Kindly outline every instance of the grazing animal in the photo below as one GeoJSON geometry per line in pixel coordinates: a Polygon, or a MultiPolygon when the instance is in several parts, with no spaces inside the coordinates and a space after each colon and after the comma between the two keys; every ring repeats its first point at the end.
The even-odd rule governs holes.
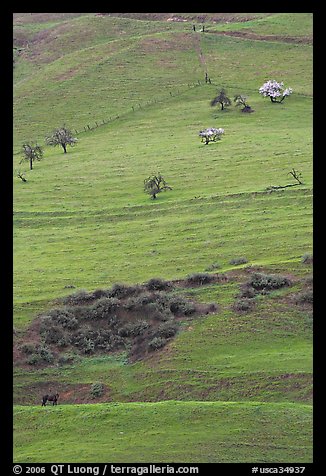
{"type": "Polygon", "coordinates": [[[42,406],[46,406],[46,402],[48,401],[53,402],[53,405],[57,405],[57,401],[59,397],[59,394],[57,393],[55,394],[47,394],[42,397],[42,406]]]}

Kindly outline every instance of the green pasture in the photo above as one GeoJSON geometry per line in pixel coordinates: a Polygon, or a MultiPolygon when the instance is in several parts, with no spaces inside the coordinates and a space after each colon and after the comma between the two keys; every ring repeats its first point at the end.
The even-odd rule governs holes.
{"type": "Polygon", "coordinates": [[[313,19],[311,13],[299,13],[295,14],[291,13],[278,13],[246,21],[247,22],[234,22],[226,24],[224,23],[215,25],[211,24],[209,26],[208,31],[230,31],[251,32],[260,35],[270,35],[275,37],[275,40],[287,38],[293,38],[298,39],[302,37],[312,38],[313,28],[313,19]]]}
{"type": "Polygon", "coordinates": [[[301,264],[288,263],[276,271],[283,273],[291,268],[291,273],[302,278],[284,291],[275,291],[269,295],[260,297],[254,310],[244,314],[233,312],[232,306],[239,291],[239,281],[232,281],[188,290],[188,295],[198,301],[217,303],[217,314],[182,319],[180,332],[161,352],[154,353],[145,360],[130,364],[123,353],[108,356],[75,357],[73,364],[37,369],[15,369],[14,402],[38,404],[45,382],[54,391],[60,388],[62,394],[60,403],[64,404],[91,399],[90,392],[91,384],[101,382],[106,386],[105,401],[153,401],[177,399],[182,400],[193,400],[258,401],[311,403],[311,384],[312,362],[311,348],[312,334],[312,318],[308,309],[295,306],[290,302],[302,287],[302,282],[309,273],[301,264]]]}
{"type": "Polygon", "coordinates": [[[82,16],[66,24],[64,32],[49,31],[51,48],[47,47],[47,42],[38,41],[32,51],[23,52],[14,73],[14,142],[16,147],[24,140],[43,140],[45,133],[65,121],[71,128],[79,131],[111,118],[145,106],[150,102],[166,100],[192,87],[200,81],[204,83],[206,69],[212,81],[212,95],[217,87],[236,88],[236,93],[257,97],[259,87],[268,79],[275,78],[292,87],[297,94],[312,95],[312,63],[311,46],[277,42],[255,41],[226,37],[212,33],[202,34],[189,31],[189,24],[185,25],[156,22],[144,22],[133,20],[82,16]],[[26,74],[31,67],[36,74],[26,74]],[[82,38],[81,44],[76,38],[82,38]]]}
{"type": "Polygon", "coordinates": [[[138,403],[81,405],[43,408],[16,406],[14,424],[15,446],[15,462],[38,463],[46,462],[57,463],[109,462],[113,463],[158,462],[176,463],[223,462],[237,462],[304,463],[311,462],[311,409],[308,405],[280,404],[224,402],[181,402],[171,401],[156,403],[138,403]],[[48,437],[49,432],[52,436],[50,445],[48,437]]]}
{"type": "Polygon", "coordinates": [[[207,86],[202,86],[166,103],[131,113],[122,119],[80,135],[78,145],[64,154],[61,150],[46,148],[44,161],[35,164],[34,169],[26,172],[27,183],[14,180],[14,216],[15,324],[22,324],[31,320],[37,301],[42,307],[45,301],[67,293],[65,286],[90,289],[108,286],[117,281],[132,283],[142,282],[154,276],[170,279],[182,278],[189,273],[202,271],[212,263],[220,260],[225,267],[231,258],[245,255],[252,264],[264,264],[300,259],[303,254],[311,251],[312,195],[311,140],[311,99],[303,97],[290,97],[287,103],[274,105],[258,97],[251,103],[256,112],[246,116],[234,107],[224,114],[208,105],[212,90],[207,86]],[[143,193],[143,181],[149,175],[158,171],[162,173],[173,190],[159,195],[155,202],[143,193]],[[199,141],[198,130],[210,126],[224,127],[226,133],[219,142],[205,145],[199,141]],[[291,183],[289,172],[294,167],[303,173],[304,185],[267,194],[266,187],[291,183]]]}

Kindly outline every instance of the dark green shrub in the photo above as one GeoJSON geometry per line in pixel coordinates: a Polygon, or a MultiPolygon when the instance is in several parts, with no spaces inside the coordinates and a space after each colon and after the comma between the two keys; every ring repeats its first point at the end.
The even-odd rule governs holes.
{"type": "Polygon", "coordinates": [[[97,300],[102,298],[109,297],[110,292],[109,290],[97,289],[91,293],[94,300],[97,300]]]}
{"type": "Polygon", "coordinates": [[[71,338],[71,344],[79,348],[82,352],[87,353],[91,353],[95,348],[93,337],[94,333],[94,331],[88,327],[84,327],[75,332],[71,338]]]}
{"type": "Polygon", "coordinates": [[[109,291],[108,296],[113,297],[120,299],[128,297],[137,294],[142,291],[142,287],[138,285],[133,286],[129,286],[125,284],[121,283],[115,283],[109,291]]]}
{"type": "Polygon", "coordinates": [[[39,353],[33,353],[32,355],[31,353],[27,360],[27,363],[30,365],[36,365],[43,362],[43,359],[37,354],[39,353]]]}
{"type": "Polygon", "coordinates": [[[125,347],[126,344],[124,338],[121,336],[117,334],[112,334],[110,338],[110,340],[106,347],[107,351],[116,350],[122,347],[125,347]]]}
{"type": "Polygon", "coordinates": [[[64,333],[63,331],[60,327],[53,325],[43,331],[42,334],[44,338],[44,341],[48,344],[56,344],[64,339],[64,333]]]}
{"type": "Polygon", "coordinates": [[[123,337],[135,337],[144,333],[150,326],[150,325],[147,321],[143,320],[139,320],[135,322],[130,322],[121,328],[119,330],[118,334],[123,337]]]}
{"type": "Polygon", "coordinates": [[[144,285],[148,290],[153,291],[157,290],[161,291],[163,290],[167,290],[171,289],[172,285],[169,281],[166,281],[162,279],[158,278],[152,278],[144,285]]]}
{"type": "Polygon", "coordinates": [[[202,285],[211,283],[215,279],[214,275],[212,275],[208,273],[197,273],[187,276],[186,281],[189,285],[202,285]]]}
{"type": "Polygon", "coordinates": [[[208,272],[210,271],[214,271],[213,270],[221,268],[221,265],[218,263],[214,263],[210,265],[204,270],[208,272]]]}
{"type": "Polygon", "coordinates": [[[253,309],[253,308],[255,304],[254,300],[249,298],[243,298],[236,300],[233,306],[234,310],[238,311],[239,312],[247,312],[253,309]]]}
{"type": "Polygon", "coordinates": [[[162,337],[167,339],[172,337],[176,334],[178,330],[178,326],[176,323],[172,322],[166,322],[159,325],[155,334],[158,337],[162,337]]]}
{"type": "Polygon", "coordinates": [[[106,329],[99,329],[95,331],[90,335],[90,337],[94,343],[94,348],[95,350],[102,349],[106,350],[108,345],[110,342],[112,336],[112,332],[110,330],[106,329]]]}
{"type": "Polygon", "coordinates": [[[49,348],[42,344],[35,346],[35,350],[34,353],[30,354],[29,358],[27,359],[27,363],[31,365],[35,365],[41,363],[52,363],[54,360],[54,356],[52,352],[51,352],[49,348]]]}
{"type": "Polygon", "coordinates": [[[150,351],[154,351],[159,349],[165,346],[167,342],[167,341],[165,338],[161,337],[154,337],[148,344],[148,348],[150,351]]]}
{"type": "Polygon", "coordinates": [[[240,287],[240,293],[239,297],[242,298],[253,298],[255,297],[257,293],[255,289],[250,285],[249,284],[245,284],[240,287]]]}
{"type": "Polygon", "coordinates": [[[231,259],[229,262],[229,264],[234,265],[238,265],[248,263],[248,260],[246,258],[242,257],[238,257],[238,258],[231,259]]]}
{"type": "Polygon", "coordinates": [[[262,273],[253,273],[250,279],[249,284],[253,288],[258,291],[266,291],[271,290],[278,289],[285,286],[289,286],[293,283],[287,277],[279,275],[273,274],[269,275],[262,273]]]}
{"type": "Polygon", "coordinates": [[[174,316],[171,311],[170,308],[163,308],[165,309],[155,311],[151,314],[151,318],[156,319],[154,320],[159,321],[166,322],[174,319],[174,316]]]}
{"type": "Polygon", "coordinates": [[[111,314],[115,313],[118,308],[120,303],[118,299],[113,297],[105,297],[107,298],[102,298],[95,302],[91,307],[89,311],[89,317],[92,319],[107,319],[111,314]]]}
{"type": "Polygon", "coordinates": [[[72,364],[74,362],[75,358],[75,356],[71,354],[67,353],[68,354],[61,354],[58,359],[58,363],[60,366],[72,364]]]}
{"type": "Polygon", "coordinates": [[[127,310],[132,311],[137,311],[142,310],[144,306],[151,302],[151,298],[149,294],[142,293],[141,295],[130,297],[123,303],[123,307],[127,310]]]}
{"type": "Polygon", "coordinates": [[[19,348],[23,353],[28,354],[32,354],[36,352],[36,345],[32,343],[27,343],[29,342],[22,344],[19,348]]]}
{"type": "Polygon", "coordinates": [[[107,319],[107,323],[110,328],[113,329],[119,324],[119,319],[117,315],[115,314],[111,314],[113,315],[109,315],[107,319]]]}
{"type": "Polygon", "coordinates": [[[71,342],[70,336],[66,334],[64,334],[62,338],[57,342],[57,346],[60,347],[64,347],[68,346],[71,342]]]}
{"type": "Polygon", "coordinates": [[[93,340],[91,338],[83,337],[79,342],[79,346],[82,352],[86,354],[92,354],[95,350],[95,344],[93,340]]]}
{"type": "Polygon", "coordinates": [[[46,318],[50,318],[54,324],[59,324],[63,327],[70,329],[74,329],[78,327],[78,321],[75,315],[75,309],[71,310],[68,306],[63,308],[55,308],[47,312],[47,313],[42,319],[44,326],[46,323],[46,318]]]}
{"type": "Polygon", "coordinates": [[[309,289],[310,290],[303,291],[297,294],[296,299],[296,303],[301,304],[313,304],[313,290],[309,289]]]}
{"type": "Polygon", "coordinates": [[[93,384],[92,383],[90,390],[90,394],[92,397],[93,398],[97,398],[102,396],[104,392],[104,387],[103,383],[97,382],[93,384]]]}
{"type": "Polygon", "coordinates": [[[170,301],[169,308],[170,306],[170,311],[175,315],[190,315],[196,312],[196,308],[194,304],[189,301],[188,301],[181,297],[175,296],[170,301]]]}
{"type": "Polygon", "coordinates": [[[86,304],[91,302],[94,301],[94,296],[92,292],[88,292],[85,290],[79,290],[81,291],[76,291],[76,292],[61,299],[61,301],[65,304],[73,305],[86,304]]]}
{"type": "MultiPolygon", "coordinates": [[[[73,323],[75,318],[76,319],[78,323],[82,321],[84,321],[91,318],[90,314],[91,312],[91,307],[93,306],[87,305],[77,305],[73,307],[71,308],[72,307],[68,308],[72,310],[74,318],[72,318],[73,323]]],[[[77,327],[71,327],[72,329],[77,327]]]]}

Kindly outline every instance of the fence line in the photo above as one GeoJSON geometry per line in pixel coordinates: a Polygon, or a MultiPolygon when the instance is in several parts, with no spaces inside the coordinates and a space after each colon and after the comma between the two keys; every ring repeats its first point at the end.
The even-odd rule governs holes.
{"type": "MultiPolygon", "coordinates": [[[[83,126],[83,130],[74,129],[76,135],[86,132],[94,130],[103,125],[113,122],[117,120],[121,117],[128,115],[130,112],[134,112],[138,109],[142,109],[147,106],[161,102],[169,98],[169,96],[165,96],[159,99],[157,98],[151,99],[142,104],[138,103],[137,107],[136,105],[131,106],[131,109],[117,115],[111,116],[107,119],[102,119],[100,123],[96,120],[94,125],[88,124],[85,126],[83,126]]],[[[187,88],[190,89],[194,89],[199,86],[206,84],[202,81],[199,80],[195,83],[188,83],[187,88]]],[[[169,91],[170,97],[175,97],[182,94],[187,91],[185,90],[180,91],[178,88],[176,91],[169,91]]]]}

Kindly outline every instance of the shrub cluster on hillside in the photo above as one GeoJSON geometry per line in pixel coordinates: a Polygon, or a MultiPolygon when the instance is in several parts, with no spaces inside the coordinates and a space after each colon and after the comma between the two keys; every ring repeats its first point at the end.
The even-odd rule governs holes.
{"type": "Polygon", "coordinates": [[[78,353],[86,355],[102,352],[126,351],[132,360],[139,358],[166,345],[169,340],[175,336],[179,328],[179,318],[193,315],[199,312],[203,313],[214,312],[216,308],[215,304],[205,305],[199,305],[179,294],[173,293],[173,287],[172,283],[157,278],[153,278],[143,285],[128,286],[124,284],[115,284],[108,290],[99,289],[93,292],[79,291],[60,300],[62,305],[50,310],[40,317],[39,334],[42,343],[35,345],[26,342],[21,348],[22,352],[28,356],[27,362],[31,364],[52,363],[55,359],[55,354],[58,354],[58,363],[64,363],[60,352],[66,353],[70,349],[75,349],[78,353]]]}
{"type": "Polygon", "coordinates": [[[248,312],[252,310],[255,306],[257,294],[265,294],[271,291],[287,286],[291,286],[291,280],[285,276],[274,274],[269,274],[254,272],[250,277],[250,279],[240,287],[240,293],[235,301],[233,305],[233,309],[238,312],[248,312]]]}

